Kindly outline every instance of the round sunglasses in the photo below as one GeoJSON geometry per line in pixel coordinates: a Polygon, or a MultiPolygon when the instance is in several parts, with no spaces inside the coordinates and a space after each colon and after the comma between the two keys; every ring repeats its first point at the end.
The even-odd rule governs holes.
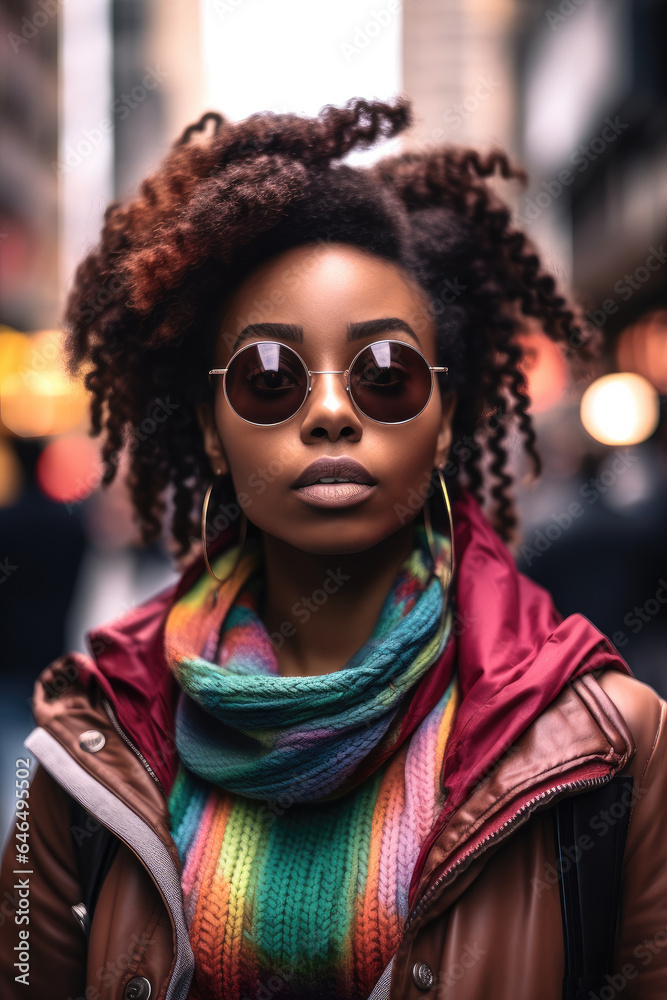
{"type": "Polygon", "coordinates": [[[273,341],[254,342],[239,349],[231,358],[226,368],[210,370],[208,376],[222,375],[225,398],[234,412],[247,422],[260,426],[278,425],[294,416],[304,404],[312,388],[311,376],[315,374],[344,374],[346,381],[346,388],[354,405],[361,414],[377,422],[390,424],[406,422],[415,418],[425,409],[432,395],[435,373],[448,373],[447,367],[429,365],[428,361],[416,347],[399,340],[380,340],[365,347],[356,354],[348,369],[340,371],[311,371],[298,353],[287,345],[273,341]]]}

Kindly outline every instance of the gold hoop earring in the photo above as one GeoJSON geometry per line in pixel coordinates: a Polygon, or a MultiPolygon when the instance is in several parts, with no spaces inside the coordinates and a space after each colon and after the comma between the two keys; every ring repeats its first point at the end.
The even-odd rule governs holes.
{"type": "MultiPolygon", "coordinates": [[[[208,508],[210,497],[215,481],[215,479],[209,486],[205,495],[202,512],[201,527],[201,535],[205,564],[210,575],[221,585],[225,583],[233,574],[239,563],[246,538],[247,524],[247,519],[243,510],[241,510],[238,549],[237,555],[233,566],[228,575],[223,580],[215,575],[210,565],[207,552],[206,531],[206,527],[208,508]]],[[[222,475],[221,470],[216,470],[218,480],[222,475]]]]}
{"type": "MultiPolygon", "coordinates": [[[[441,467],[438,467],[434,470],[437,471],[444,500],[448,515],[450,532],[450,551],[449,570],[447,576],[441,571],[439,575],[445,592],[450,585],[453,578],[455,567],[454,542],[454,529],[451,505],[441,467]]],[[[427,539],[434,567],[436,563],[434,552],[434,541],[431,522],[429,503],[428,497],[423,505],[425,527],[427,539]]]]}

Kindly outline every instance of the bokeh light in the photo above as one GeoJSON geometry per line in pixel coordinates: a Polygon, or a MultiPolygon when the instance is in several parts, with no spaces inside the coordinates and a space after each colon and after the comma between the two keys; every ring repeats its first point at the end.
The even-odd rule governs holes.
{"type": "Polygon", "coordinates": [[[659,421],[659,400],[656,390],[648,380],[642,376],[631,372],[621,372],[600,377],[588,387],[582,397],[580,413],[583,426],[593,438],[607,445],[628,445],[637,444],[647,439],[655,430],[659,421]]]}
{"type": "Polygon", "coordinates": [[[644,376],[662,393],[667,393],[667,310],[657,310],[645,314],[635,323],[625,329],[619,339],[616,356],[618,366],[621,370],[635,372],[644,376]]]}
{"type": "Polygon", "coordinates": [[[4,430],[21,437],[29,438],[62,434],[83,426],[87,418],[88,404],[87,396],[82,384],[67,377],[62,362],[62,336],[59,330],[50,330],[28,335],[5,327],[0,329],[0,419],[4,430]]]}
{"type": "Polygon", "coordinates": [[[0,325],[0,383],[6,375],[18,371],[25,360],[27,341],[27,336],[9,327],[0,325]]]}
{"type": "Polygon", "coordinates": [[[70,434],[55,439],[47,444],[37,461],[36,474],[38,485],[47,496],[58,502],[69,503],[84,500],[101,483],[102,469],[98,448],[91,438],[83,434],[70,434]]]}
{"type": "Polygon", "coordinates": [[[565,360],[559,347],[543,333],[538,331],[532,331],[521,335],[517,338],[522,348],[524,356],[522,366],[525,373],[529,394],[531,398],[531,411],[535,413],[546,411],[560,400],[567,386],[568,374],[565,360]]]}
{"type": "Polygon", "coordinates": [[[0,381],[0,417],[6,429],[21,437],[33,437],[62,434],[80,425],[88,412],[85,393],[58,373],[50,371],[42,373],[27,370],[20,374],[11,372],[0,381]]]}

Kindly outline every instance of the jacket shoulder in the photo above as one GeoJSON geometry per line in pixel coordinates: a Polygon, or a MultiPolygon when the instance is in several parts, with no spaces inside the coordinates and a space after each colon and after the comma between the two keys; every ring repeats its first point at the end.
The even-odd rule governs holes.
{"type": "Polygon", "coordinates": [[[616,669],[607,669],[597,677],[597,681],[614,704],[630,730],[636,746],[636,754],[632,770],[636,772],[640,781],[643,776],[643,772],[655,748],[667,708],[667,704],[651,686],[616,669]]]}

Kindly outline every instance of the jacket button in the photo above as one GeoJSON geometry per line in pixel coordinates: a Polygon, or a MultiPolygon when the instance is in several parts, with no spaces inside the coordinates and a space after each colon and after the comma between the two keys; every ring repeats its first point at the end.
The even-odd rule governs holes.
{"type": "Polygon", "coordinates": [[[151,997],[152,991],[150,982],[145,977],[134,977],[126,986],[123,995],[123,1000],[147,1000],[151,997]]]}
{"type": "Polygon", "coordinates": [[[415,983],[418,988],[425,991],[429,990],[433,987],[435,980],[434,974],[430,966],[424,962],[418,961],[414,963],[412,970],[412,976],[415,983]]]}
{"type": "Polygon", "coordinates": [[[79,743],[82,749],[93,754],[103,748],[106,742],[106,738],[100,731],[94,730],[89,730],[80,734],[79,743]]]}

